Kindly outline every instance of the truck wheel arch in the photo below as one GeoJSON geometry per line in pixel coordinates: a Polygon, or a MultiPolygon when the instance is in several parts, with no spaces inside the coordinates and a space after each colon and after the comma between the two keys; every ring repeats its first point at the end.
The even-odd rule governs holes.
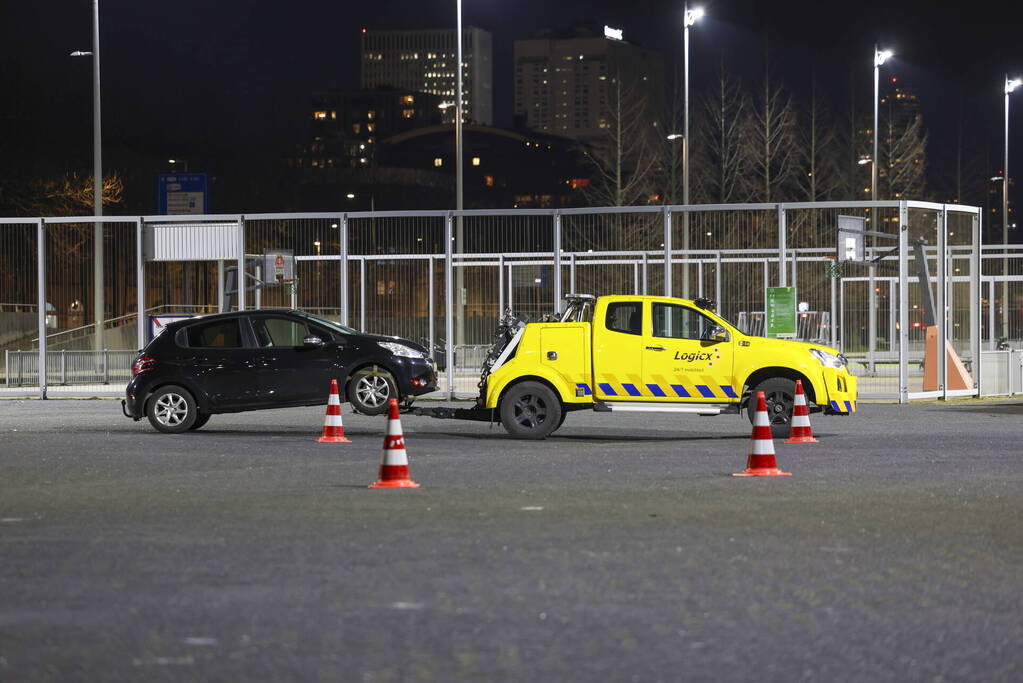
{"type": "Polygon", "coordinates": [[[793,369],[784,367],[767,367],[756,370],[745,379],[743,397],[739,407],[745,407],[751,396],[753,389],[763,381],[775,377],[779,377],[795,381],[801,379],[808,403],[816,403],[816,391],[812,381],[805,375],[793,369]]]}
{"type": "Polygon", "coordinates": [[[506,395],[513,387],[524,382],[530,381],[539,383],[548,387],[561,401],[562,405],[566,405],[558,388],[551,382],[547,379],[543,377],[535,375],[523,375],[516,378],[503,387],[498,398],[497,403],[498,408],[506,395]]]}

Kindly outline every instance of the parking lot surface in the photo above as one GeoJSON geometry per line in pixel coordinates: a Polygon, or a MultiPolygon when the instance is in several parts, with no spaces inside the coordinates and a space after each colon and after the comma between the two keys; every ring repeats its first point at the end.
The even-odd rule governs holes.
{"type": "Polygon", "coordinates": [[[343,413],[350,444],[318,444],[323,408],[291,409],[216,416],[200,431],[171,437],[125,419],[114,401],[0,401],[0,681],[238,680],[451,681],[1019,681],[1023,666],[1023,403],[864,405],[853,418],[810,417],[819,445],[774,445],[787,478],[736,478],[750,449],[746,418],[571,413],[560,431],[543,442],[513,441],[499,425],[402,416],[415,491],[367,490],[377,475],[386,420],[343,413]]]}

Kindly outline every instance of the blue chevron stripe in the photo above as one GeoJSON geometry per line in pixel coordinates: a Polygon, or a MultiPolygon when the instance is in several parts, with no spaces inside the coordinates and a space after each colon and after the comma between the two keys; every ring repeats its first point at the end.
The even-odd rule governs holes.
{"type": "Polygon", "coordinates": [[[622,386],[629,395],[635,397],[642,396],[641,392],[634,384],[630,383],[622,383],[622,386]]]}
{"type": "Polygon", "coordinates": [[[606,395],[617,396],[618,394],[609,383],[597,383],[602,392],[606,395]]]}
{"type": "Polygon", "coordinates": [[[697,390],[706,398],[714,398],[715,396],[713,392],[708,385],[695,385],[697,390]]]}
{"type": "Polygon", "coordinates": [[[732,398],[738,398],[738,396],[731,385],[719,385],[721,389],[727,397],[732,398]]]}
{"type": "Polygon", "coordinates": [[[592,395],[591,389],[587,383],[576,383],[577,387],[582,389],[585,396],[592,395]]]}
{"type": "Polygon", "coordinates": [[[672,384],[671,387],[679,397],[688,398],[692,395],[687,391],[683,385],[676,384],[672,384]]]}
{"type": "Polygon", "coordinates": [[[655,384],[649,384],[645,384],[649,390],[654,396],[661,397],[666,397],[666,393],[664,391],[659,385],[655,384]]]}

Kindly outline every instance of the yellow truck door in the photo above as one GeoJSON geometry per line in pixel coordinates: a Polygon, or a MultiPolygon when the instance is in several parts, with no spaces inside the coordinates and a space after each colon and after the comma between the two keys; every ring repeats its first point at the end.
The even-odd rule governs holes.
{"type": "Polygon", "coordinates": [[[593,394],[596,399],[612,401],[648,400],[649,394],[642,391],[643,348],[645,344],[644,329],[649,327],[644,316],[644,302],[639,299],[619,301],[611,301],[606,304],[597,306],[593,323],[593,394]]]}
{"type": "Polygon", "coordinates": [[[643,344],[643,385],[649,393],[645,400],[724,403],[740,401],[741,387],[737,387],[733,372],[733,340],[713,341],[703,339],[718,323],[694,308],[681,304],[655,300],[650,303],[650,327],[643,344]]]}

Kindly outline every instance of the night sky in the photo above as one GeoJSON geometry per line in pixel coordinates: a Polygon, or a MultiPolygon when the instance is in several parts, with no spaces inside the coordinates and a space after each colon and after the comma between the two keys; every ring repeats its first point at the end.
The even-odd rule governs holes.
{"type": "MultiPolygon", "coordinates": [[[[310,92],[334,87],[353,88],[359,86],[359,30],[454,27],[455,0],[278,1],[256,0],[101,0],[102,84],[105,146],[113,164],[130,164],[135,156],[194,158],[279,156],[303,125],[310,92]]],[[[1010,21],[992,8],[962,15],[938,2],[753,2],[749,0],[707,1],[707,17],[691,31],[691,73],[694,95],[712,78],[723,55],[727,67],[751,79],[761,74],[765,35],[769,41],[776,72],[798,96],[808,89],[810,66],[836,95],[857,87],[861,107],[869,107],[873,43],[896,50],[897,56],[882,72],[917,90],[930,136],[931,165],[938,163],[954,144],[960,111],[979,142],[990,149],[994,173],[1001,167],[1003,77],[1023,74],[1023,49],[1010,21]]],[[[0,73],[3,97],[0,138],[36,141],[35,162],[71,166],[91,160],[91,61],[67,57],[70,50],[91,50],[91,0],[0,0],[0,73]]],[[[589,21],[623,28],[626,40],[660,52],[671,69],[681,50],[681,3],[656,0],[631,1],[463,0],[463,23],[493,32],[496,125],[512,125],[512,41],[542,29],[589,21]]],[[[1023,172],[1023,90],[1013,96],[1011,169],[1023,172]]]]}

